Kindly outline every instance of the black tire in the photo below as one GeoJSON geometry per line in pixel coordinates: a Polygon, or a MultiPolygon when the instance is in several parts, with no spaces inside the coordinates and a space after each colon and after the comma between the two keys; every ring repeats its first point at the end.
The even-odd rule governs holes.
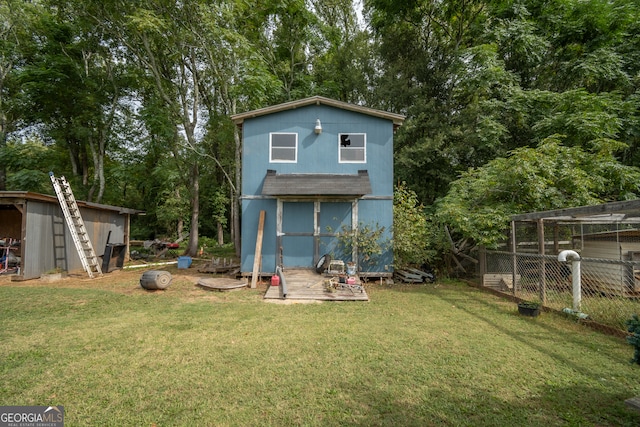
{"type": "Polygon", "coordinates": [[[315,269],[318,274],[322,274],[328,267],[331,261],[331,256],[328,254],[324,254],[326,255],[321,256],[317,263],[316,264],[315,269]]]}

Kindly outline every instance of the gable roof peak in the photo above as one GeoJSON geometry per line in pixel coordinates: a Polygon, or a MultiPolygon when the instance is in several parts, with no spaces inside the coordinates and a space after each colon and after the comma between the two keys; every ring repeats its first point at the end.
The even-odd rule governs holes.
{"type": "Polygon", "coordinates": [[[395,128],[399,126],[404,122],[405,116],[400,114],[393,113],[336,100],[321,96],[313,96],[307,98],[283,103],[246,112],[237,114],[231,116],[232,121],[237,125],[241,125],[247,119],[253,118],[274,113],[298,108],[310,105],[324,105],[365,114],[376,117],[391,120],[395,128]]]}

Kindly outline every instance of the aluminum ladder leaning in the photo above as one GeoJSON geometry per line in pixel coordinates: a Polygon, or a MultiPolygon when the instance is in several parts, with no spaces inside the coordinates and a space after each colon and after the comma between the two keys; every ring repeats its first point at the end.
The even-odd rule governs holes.
{"type": "Polygon", "coordinates": [[[94,278],[96,274],[102,275],[101,267],[88,235],[86,228],[76,201],[70,186],[63,175],[57,179],[52,171],[49,174],[55,192],[61,207],[69,230],[84,269],[88,274],[90,278],[94,278]]]}

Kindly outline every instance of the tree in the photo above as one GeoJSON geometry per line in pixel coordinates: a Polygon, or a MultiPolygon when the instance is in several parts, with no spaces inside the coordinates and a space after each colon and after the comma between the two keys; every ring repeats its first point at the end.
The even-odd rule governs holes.
{"type": "MultiPolygon", "coordinates": [[[[204,141],[204,149],[199,153],[214,162],[219,173],[218,188],[228,188],[230,193],[230,207],[231,237],[235,245],[236,255],[240,255],[240,213],[241,159],[241,139],[239,128],[230,121],[228,116],[246,110],[259,108],[280,97],[283,83],[269,71],[269,65],[251,40],[255,40],[257,28],[261,28],[262,23],[254,21],[254,5],[238,2],[222,8],[205,3],[200,7],[203,15],[200,21],[204,27],[199,29],[194,28],[193,32],[200,44],[207,66],[203,70],[202,81],[207,89],[202,90],[204,103],[208,112],[207,132],[204,141]]],[[[219,191],[209,193],[215,199],[219,200],[219,191]]],[[[215,209],[216,215],[219,219],[219,209],[215,209]]]]}
{"type": "Polygon", "coordinates": [[[511,86],[514,79],[503,69],[499,60],[486,49],[474,48],[474,43],[486,19],[485,3],[480,1],[440,2],[425,0],[410,2],[394,2],[371,0],[365,4],[380,47],[381,73],[377,80],[379,104],[382,108],[405,113],[408,118],[396,137],[396,171],[398,180],[405,181],[427,205],[446,192],[447,184],[455,178],[458,172],[470,166],[479,166],[500,153],[498,141],[491,145],[484,144],[488,136],[474,133],[476,123],[482,124],[482,112],[477,108],[478,102],[499,92],[501,88],[511,86]],[[480,87],[462,86],[469,78],[475,78],[480,87]]]}
{"type": "Polygon", "coordinates": [[[124,95],[123,84],[124,75],[118,62],[103,44],[103,34],[90,25],[77,11],[78,5],[72,2],[52,0],[44,3],[32,28],[35,40],[30,49],[24,50],[23,64],[19,71],[20,88],[23,102],[23,116],[29,125],[41,125],[41,134],[45,139],[52,140],[68,152],[73,176],[81,178],[82,187],[76,191],[89,201],[101,201],[105,190],[104,164],[109,142],[113,143],[112,127],[121,106],[120,101],[124,95]]]}
{"type": "Polygon", "coordinates": [[[187,186],[190,193],[191,217],[191,227],[188,244],[185,254],[195,256],[198,250],[200,195],[200,167],[197,152],[199,142],[197,130],[202,111],[201,99],[200,70],[201,65],[194,40],[194,34],[181,24],[191,22],[191,4],[178,5],[167,3],[154,4],[142,2],[128,14],[118,16],[126,33],[120,33],[120,42],[124,44],[149,74],[158,99],[170,114],[170,118],[175,125],[174,136],[170,142],[169,150],[173,155],[181,177],[188,177],[187,186]]]}
{"type": "Polygon", "coordinates": [[[557,131],[567,135],[566,144],[583,144],[596,139],[592,136],[605,134],[628,145],[627,151],[616,154],[628,164],[636,164],[638,140],[637,88],[638,60],[632,46],[638,46],[638,9],[628,0],[609,2],[556,0],[543,4],[531,1],[494,3],[420,0],[409,2],[394,2],[371,0],[366,5],[380,48],[381,71],[377,93],[388,100],[392,110],[406,112],[408,118],[396,137],[396,169],[398,178],[406,182],[427,205],[446,193],[450,182],[470,167],[478,167],[519,147],[534,146],[557,131]]]}
{"type": "Polygon", "coordinates": [[[51,184],[48,173],[54,165],[60,165],[59,156],[54,147],[45,145],[42,141],[36,138],[30,138],[23,142],[14,140],[9,140],[0,152],[0,164],[4,165],[9,173],[6,175],[6,189],[13,190],[28,191],[42,193],[46,193],[51,191],[51,184]]]}
{"type": "Polygon", "coordinates": [[[363,23],[359,22],[353,0],[316,0],[311,2],[318,19],[318,33],[319,41],[315,46],[315,50],[311,59],[314,88],[314,93],[347,102],[359,104],[372,101],[371,91],[375,72],[375,65],[374,46],[369,31],[364,28],[363,23]]]}
{"type": "MultiPolygon", "coordinates": [[[[30,47],[29,28],[37,12],[38,5],[28,3],[18,0],[8,0],[0,3],[0,156],[6,146],[8,136],[16,127],[20,116],[19,111],[19,98],[20,86],[18,82],[18,76],[23,60],[22,53],[30,47]]],[[[3,161],[0,165],[0,191],[7,190],[7,163],[3,161]]]]}
{"type": "MultiPolygon", "coordinates": [[[[566,146],[561,143],[564,138],[558,134],[546,139],[536,148],[525,147],[514,150],[506,157],[494,159],[482,167],[470,169],[451,185],[451,190],[436,204],[435,223],[437,227],[449,226],[452,233],[472,240],[477,244],[492,248],[504,240],[504,231],[508,226],[511,216],[520,213],[589,205],[610,201],[637,198],[640,193],[640,169],[621,164],[615,157],[615,153],[625,147],[611,140],[601,140],[599,145],[588,151],[578,146],[566,146]]],[[[441,238],[440,250],[448,250],[446,239],[441,238]]]]}
{"type": "Polygon", "coordinates": [[[319,41],[317,34],[317,18],[308,7],[306,0],[270,0],[272,1],[254,3],[249,22],[254,34],[247,34],[251,42],[260,52],[271,73],[277,77],[281,91],[277,99],[272,99],[271,102],[282,102],[302,98],[310,94],[312,78],[310,72],[311,57],[310,53],[316,50],[316,46],[319,41]]]}
{"type": "Polygon", "coordinates": [[[428,234],[430,230],[425,208],[418,200],[417,193],[407,188],[406,183],[401,183],[394,189],[393,228],[393,247],[395,268],[399,269],[409,266],[421,265],[432,261],[435,253],[428,245],[430,239],[428,234]]]}
{"type": "MultiPolygon", "coordinates": [[[[128,61],[139,65],[144,104],[163,111],[161,115],[172,128],[169,132],[163,129],[160,143],[172,153],[179,176],[187,178],[184,183],[190,194],[191,217],[189,222],[191,227],[187,253],[193,255],[197,252],[201,192],[200,183],[203,160],[210,160],[221,173],[218,185],[231,189],[233,229],[238,228],[238,210],[233,208],[237,205],[240,174],[240,139],[237,129],[233,127],[227,116],[236,112],[238,105],[252,106],[261,101],[273,91],[272,80],[240,29],[241,16],[248,11],[243,2],[217,3],[195,0],[179,3],[166,1],[152,2],[142,0],[124,5],[117,2],[95,2],[90,14],[112,37],[113,43],[126,52],[128,61]],[[234,138],[221,141],[216,131],[226,126],[234,131],[223,133],[234,138]]],[[[145,122],[152,126],[155,119],[153,115],[146,115],[145,122]]]]}

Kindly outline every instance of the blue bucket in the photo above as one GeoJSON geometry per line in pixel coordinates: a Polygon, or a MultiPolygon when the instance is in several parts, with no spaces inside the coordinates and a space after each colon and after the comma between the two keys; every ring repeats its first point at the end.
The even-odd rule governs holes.
{"type": "Polygon", "coordinates": [[[189,268],[192,262],[192,258],[188,256],[179,256],[178,259],[177,268],[180,269],[185,269],[189,268]]]}

